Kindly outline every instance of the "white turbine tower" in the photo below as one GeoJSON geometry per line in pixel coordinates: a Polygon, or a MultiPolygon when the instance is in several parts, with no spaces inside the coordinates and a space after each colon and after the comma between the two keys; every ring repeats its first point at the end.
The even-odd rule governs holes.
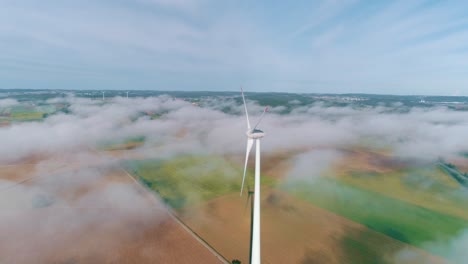
{"type": "Polygon", "coordinates": [[[106,92],[102,91],[102,99],[104,102],[105,98],[104,93],[106,92]]]}
{"type": "Polygon", "coordinates": [[[129,92],[127,90],[126,95],[127,93],[127,100],[129,97],[129,92]]]}
{"type": "Polygon", "coordinates": [[[246,153],[244,170],[241,189],[241,194],[242,196],[247,166],[250,151],[251,151],[254,142],[256,143],[255,166],[255,174],[254,199],[253,218],[252,231],[251,229],[250,262],[252,264],[261,264],[260,231],[260,139],[264,137],[265,133],[257,128],[267,110],[266,107],[260,118],[253,129],[251,128],[247,109],[244,94],[241,87],[241,92],[244,105],[248,129],[246,133],[248,138],[247,141],[247,146],[246,153]]]}

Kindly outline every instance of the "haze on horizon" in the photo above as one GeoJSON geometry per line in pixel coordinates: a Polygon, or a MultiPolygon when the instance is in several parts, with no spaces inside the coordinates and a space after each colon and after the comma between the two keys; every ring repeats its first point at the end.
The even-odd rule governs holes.
{"type": "Polygon", "coordinates": [[[61,89],[147,89],[168,90],[235,90],[241,83],[251,91],[334,93],[411,94],[468,95],[468,17],[466,1],[363,1],[358,0],[299,2],[202,1],[183,0],[57,1],[7,0],[2,2],[0,16],[0,89],[14,88],[61,89]]]}

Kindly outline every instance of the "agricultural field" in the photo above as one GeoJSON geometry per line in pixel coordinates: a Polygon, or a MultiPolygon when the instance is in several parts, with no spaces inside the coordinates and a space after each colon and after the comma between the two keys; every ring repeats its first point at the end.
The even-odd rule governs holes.
{"type": "Polygon", "coordinates": [[[45,113],[41,112],[13,112],[10,117],[10,120],[15,121],[27,121],[40,120],[44,117],[45,113]]]}
{"type": "Polygon", "coordinates": [[[219,263],[218,259],[170,217],[163,203],[152,195],[142,190],[126,172],[117,166],[109,166],[107,158],[95,153],[82,153],[77,156],[71,155],[59,157],[54,156],[25,160],[21,163],[7,164],[0,164],[0,207],[3,212],[0,219],[0,232],[14,240],[27,237],[20,246],[36,248],[28,254],[18,254],[17,243],[7,243],[0,237],[0,263],[156,263],[188,263],[192,262],[219,263]],[[15,197],[7,204],[5,197],[15,197]],[[83,155],[89,159],[83,165],[83,155]],[[26,219],[36,219],[32,225],[26,219]]]}
{"type": "Polygon", "coordinates": [[[118,141],[109,141],[101,143],[99,147],[97,148],[100,150],[106,151],[123,150],[128,150],[136,148],[143,145],[145,141],[145,137],[144,136],[141,136],[137,137],[133,137],[118,141]]]}
{"type": "MultiPolygon", "coordinates": [[[[324,263],[342,263],[346,260],[352,263],[393,263],[405,253],[412,256],[408,263],[441,263],[450,258],[450,252],[431,245],[447,243],[454,236],[468,227],[468,198],[457,182],[436,166],[409,167],[405,164],[388,161],[389,157],[380,156],[374,152],[361,149],[355,151],[339,150],[352,155],[346,156],[332,168],[312,182],[297,180],[292,181],[285,179],[288,157],[284,155],[269,156],[263,164],[266,172],[262,177],[262,220],[265,258],[269,264],[283,258],[305,263],[307,258],[320,260],[324,263]],[[329,247],[339,249],[340,254],[328,253],[323,244],[315,244],[320,228],[330,229],[329,233],[322,231],[323,240],[329,241],[329,247]],[[366,158],[371,156],[385,160],[381,162],[366,163],[366,158]],[[356,167],[367,168],[356,172],[356,167]],[[357,160],[363,164],[356,165],[357,160]]],[[[250,209],[246,194],[239,198],[242,164],[235,158],[210,156],[202,157],[183,156],[165,160],[141,160],[127,162],[125,166],[129,172],[139,177],[141,182],[159,194],[165,202],[177,211],[187,224],[228,258],[248,260],[248,247],[241,241],[248,241],[250,209]],[[232,230],[228,240],[223,239],[224,235],[221,230],[232,230]]]]}
{"type": "MultiPolygon", "coordinates": [[[[402,251],[409,251],[413,256],[411,263],[442,263],[441,259],[409,245],[372,230],[341,216],[280,191],[262,188],[262,250],[264,263],[317,263],[341,263],[345,262],[358,263],[392,263],[402,251]]],[[[240,203],[238,194],[232,194],[213,199],[202,206],[198,207],[189,214],[185,214],[183,218],[194,230],[201,235],[211,244],[216,246],[218,250],[230,259],[237,258],[248,263],[248,246],[244,241],[249,241],[250,213],[246,197],[240,203]],[[222,232],[229,229],[229,233],[222,232]],[[225,236],[230,237],[226,241],[225,236]]]]}
{"type": "Polygon", "coordinates": [[[17,122],[39,121],[46,117],[51,113],[55,112],[55,108],[52,106],[37,106],[25,105],[16,106],[5,108],[0,108],[0,121],[17,122]]]}
{"type": "MultiPolygon", "coordinates": [[[[425,249],[424,242],[429,241],[449,239],[468,226],[468,222],[466,219],[441,213],[415,205],[371,191],[328,179],[317,181],[312,185],[306,185],[302,184],[297,186],[291,187],[295,195],[318,206],[362,224],[371,229],[403,242],[431,251],[429,247],[425,249]],[[392,214],[388,213],[389,208],[391,208],[392,214]]],[[[444,255],[444,253],[431,250],[435,254],[444,255]]]]}
{"type": "MultiPolygon", "coordinates": [[[[241,183],[238,176],[242,174],[242,169],[236,165],[223,158],[212,156],[205,157],[201,156],[185,156],[167,160],[139,160],[126,162],[124,165],[129,172],[138,176],[142,183],[160,194],[163,200],[173,208],[179,210],[183,210],[226,194],[240,191],[241,183]]],[[[272,185],[274,180],[265,176],[262,180],[263,185],[272,185]]],[[[253,186],[253,180],[250,178],[246,185],[253,186]]]]}
{"type": "MultiPolygon", "coordinates": [[[[78,91],[73,95],[51,98],[46,94],[28,99],[19,93],[16,99],[4,100],[0,116],[0,202],[4,213],[0,218],[0,229],[11,235],[10,244],[0,239],[0,262],[29,263],[37,258],[44,263],[116,262],[139,263],[215,263],[236,259],[248,264],[252,195],[255,151],[250,155],[244,192],[240,197],[245,151],[245,122],[241,98],[232,93],[204,93],[176,92],[166,95],[149,91],[134,92],[134,98],[124,98],[119,91],[108,91],[104,101],[97,92],[78,91]],[[45,237],[53,238],[35,251],[31,249],[45,237]],[[18,257],[16,248],[27,247],[31,253],[18,257]],[[26,232],[37,234],[25,240],[26,232]]],[[[468,226],[467,152],[461,141],[453,143],[452,139],[464,131],[464,111],[439,107],[439,102],[448,98],[435,98],[431,105],[418,106],[417,98],[360,95],[251,94],[248,106],[252,111],[252,120],[258,120],[266,104],[271,105],[271,111],[264,119],[267,136],[262,143],[261,192],[262,259],[264,263],[459,263],[464,257],[468,226]],[[430,137],[424,138],[431,129],[430,137]]]]}

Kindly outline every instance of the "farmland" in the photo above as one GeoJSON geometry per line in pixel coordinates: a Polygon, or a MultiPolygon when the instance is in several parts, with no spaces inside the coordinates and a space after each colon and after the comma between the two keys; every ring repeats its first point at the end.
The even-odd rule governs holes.
{"type": "Polygon", "coordinates": [[[99,149],[104,151],[123,150],[133,149],[143,145],[145,141],[145,137],[143,136],[139,136],[137,137],[133,137],[118,141],[110,141],[102,142],[98,148],[99,149]]]}
{"type": "MultiPolygon", "coordinates": [[[[117,262],[137,263],[170,262],[188,263],[192,262],[219,263],[218,259],[195,237],[206,242],[226,259],[248,262],[250,221],[250,198],[247,191],[253,189],[253,154],[250,158],[243,197],[239,195],[244,164],[245,121],[241,115],[240,98],[231,93],[179,93],[157,97],[150,91],[140,93],[138,98],[114,97],[123,93],[106,91],[106,100],[102,100],[99,93],[81,92],[74,96],[51,99],[50,103],[18,96],[16,101],[8,100],[0,111],[0,132],[4,140],[0,149],[0,204],[8,214],[0,217],[0,230],[11,235],[10,243],[1,243],[2,262],[30,263],[38,258],[42,263],[117,262]],[[45,237],[51,238],[49,243],[43,243],[36,254],[31,249],[45,237]],[[29,248],[31,253],[18,258],[17,247],[29,248]],[[171,215],[183,221],[182,226],[171,215]]],[[[441,130],[461,136],[457,122],[464,119],[463,111],[427,107],[412,109],[418,103],[414,97],[345,96],[280,94],[260,94],[251,94],[252,120],[257,119],[265,104],[272,104],[272,111],[264,121],[268,135],[262,143],[261,212],[262,258],[265,263],[432,263],[459,262],[468,228],[468,196],[464,181],[468,166],[467,151],[457,144],[444,143],[453,148],[439,153],[439,145],[446,137],[433,140],[441,130]],[[424,156],[416,151],[422,137],[425,141],[424,156]],[[424,139],[428,128],[434,129],[430,139],[424,139]],[[369,125],[355,126],[356,120],[369,125]],[[407,147],[411,141],[419,143],[407,147]]]]}
{"type": "Polygon", "coordinates": [[[45,157],[12,164],[0,164],[1,199],[0,207],[4,212],[0,221],[0,232],[9,237],[29,237],[22,243],[23,247],[35,247],[35,251],[28,254],[17,255],[16,243],[0,243],[0,263],[107,263],[111,262],[128,263],[189,263],[193,261],[207,263],[220,263],[213,255],[174,221],[169,216],[164,206],[150,194],[143,192],[125,172],[118,168],[106,168],[105,159],[93,153],[81,153],[92,158],[94,162],[88,162],[85,169],[79,157],[71,155],[64,157],[45,157]],[[37,190],[31,194],[23,192],[21,200],[13,199],[8,205],[3,198],[10,195],[21,193],[26,188],[37,190]],[[122,192],[132,194],[125,199],[115,199],[114,194],[122,192]],[[80,175],[86,175],[90,181],[84,181],[76,177],[80,175]],[[138,202],[131,207],[127,206],[127,199],[138,202]],[[37,219],[32,225],[27,222],[28,218],[37,219]],[[55,189],[52,184],[61,184],[61,189],[55,189]],[[56,231],[63,227],[67,227],[66,232],[56,231]],[[86,201],[91,198],[92,204],[86,201]],[[48,173],[44,175],[44,167],[48,173]]]}
{"type": "MultiPolygon", "coordinates": [[[[441,244],[468,227],[464,200],[463,196],[446,196],[448,200],[439,201],[433,197],[429,196],[428,192],[438,188],[440,196],[457,187],[435,167],[426,169],[389,170],[385,173],[359,176],[355,173],[344,175],[343,167],[338,167],[339,177],[332,177],[328,174],[311,183],[307,181],[285,181],[278,177],[262,176],[262,198],[267,209],[262,209],[262,226],[269,231],[265,231],[265,241],[279,240],[286,241],[293,248],[279,250],[276,245],[265,246],[272,263],[283,256],[302,256],[306,259],[307,251],[324,253],[324,261],[340,263],[344,259],[352,259],[352,262],[369,261],[385,262],[389,260],[382,253],[395,254],[404,249],[418,252],[418,257],[412,261],[424,263],[425,257],[437,262],[438,257],[450,257],[447,252],[426,245],[426,241],[439,241],[441,244]],[[335,238],[329,242],[343,251],[340,257],[328,255],[323,250],[310,246],[308,237],[289,237],[293,231],[289,228],[287,233],[277,234],[277,238],[270,238],[274,229],[284,227],[298,215],[309,214],[313,215],[324,214],[324,210],[331,213],[329,217],[337,224],[335,238]],[[405,171],[410,175],[414,174],[440,181],[438,186],[434,184],[428,190],[405,182],[405,171]],[[379,246],[368,241],[380,241],[379,246]],[[389,253],[389,248],[393,248],[393,253],[389,253]]],[[[242,167],[232,159],[225,159],[213,156],[201,157],[182,156],[166,160],[148,160],[127,162],[126,166],[129,171],[140,177],[141,182],[158,193],[167,204],[176,209],[184,220],[206,240],[229,258],[242,257],[245,261],[247,249],[241,241],[248,241],[248,231],[249,223],[246,197],[242,198],[238,197],[242,167]],[[230,240],[224,242],[221,235],[223,230],[234,230],[230,240]]],[[[311,216],[303,219],[303,223],[293,225],[301,230],[316,230],[322,225],[330,225],[330,219],[317,221],[309,227],[311,216]]],[[[277,162],[278,157],[268,157],[264,166],[272,173],[284,165],[277,162]]]]}
{"type": "MultiPolygon", "coordinates": [[[[160,194],[164,201],[168,203],[172,208],[179,209],[188,208],[202,202],[227,194],[239,191],[241,186],[238,176],[242,173],[241,168],[231,163],[225,159],[213,156],[209,157],[197,156],[186,156],[167,160],[144,160],[127,162],[125,165],[126,169],[138,176],[143,183],[160,194]]],[[[273,182],[272,178],[264,177],[261,184],[267,185],[271,185],[273,182]]],[[[250,183],[246,183],[252,185],[252,179],[249,179],[250,183]]]]}
{"type": "MultiPolygon", "coordinates": [[[[423,244],[427,241],[448,239],[463,229],[468,227],[468,222],[464,219],[441,213],[417,206],[374,192],[344,184],[338,181],[328,179],[324,179],[317,182],[312,185],[306,185],[302,184],[288,187],[295,195],[316,205],[348,218],[356,222],[361,223],[371,229],[386,235],[400,241],[424,248],[423,244]],[[391,208],[392,214],[388,213],[389,208],[391,208]]],[[[434,253],[443,254],[440,252],[432,252],[434,253]]]]}

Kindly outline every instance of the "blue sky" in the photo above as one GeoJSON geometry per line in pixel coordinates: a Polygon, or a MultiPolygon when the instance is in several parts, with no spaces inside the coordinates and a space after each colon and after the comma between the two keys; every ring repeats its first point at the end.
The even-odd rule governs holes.
{"type": "Polygon", "coordinates": [[[63,0],[51,1],[3,0],[0,5],[0,88],[103,89],[211,90],[237,90],[241,83],[248,91],[343,93],[415,94],[468,95],[468,1],[360,1],[356,0],[288,1],[128,0],[63,0]]]}

